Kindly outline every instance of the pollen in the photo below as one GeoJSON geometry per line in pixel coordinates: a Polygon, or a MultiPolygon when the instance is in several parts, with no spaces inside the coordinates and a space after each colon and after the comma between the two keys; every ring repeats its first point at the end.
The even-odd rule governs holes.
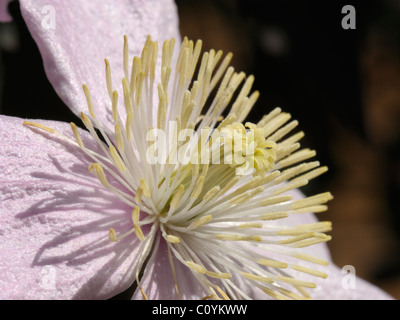
{"type": "Polygon", "coordinates": [[[166,249],[177,298],[186,298],[183,288],[197,286],[203,290],[203,297],[218,299],[253,299],[251,291],[255,290],[275,299],[307,299],[312,297],[312,291],[328,274],[322,269],[329,264],[319,257],[310,255],[302,249],[329,241],[332,224],[326,221],[297,225],[292,223],[301,215],[326,212],[328,202],[334,199],[330,192],[323,192],[297,201],[290,195],[290,191],[304,186],[328,170],[317,161],[309,160],[316,156],[315,150],[302,149],[299,141],[305,135],[302,131],[294,133],[299,123],[279,108],[275,108],[255,123],[245,121],[261,93],[251,90],[256,78],[235,71],[229,64],[234,55],[214,50],[202,53],[202,40],[192,41],[185,37],[180,45],[173,39],[165,41],[161,46],[149,36],[146,40],[141,54],[132,57],[127,37],[125,35],[121,58],[121,79],[113,83],[113,67],[107,57],[101,67],[106,81],[104,87],[109,123],[101,123],[99,113],[102,106],[94,105],[89,86],[82,84],[87,107],[81,114],[81,119],[88,132],[84,133],[71,122],[71,135],[63,134],[42,124],[25,121],[23,125],[42,130],[47,135],[55,135],[82,150],[92,160],[87,169],[99,181],[99,188],[105,188],[129,208],[121,231],[119,225],[109,229],[108,238],[112,242],[140,249],[132,269],[139,292],[147,300],[146,287],[141,284],[141,275],[147,273],[147,264],[153,262],[160,247],[166,249]],[[175,268],[178,263],[192,274],[192,283],[181,286],[181,276],[175,268]],[[97,144],[96,150],[89,149],[88,136],[97,144]],[[309,275],[317,280],[308,282],[309,275]]]}

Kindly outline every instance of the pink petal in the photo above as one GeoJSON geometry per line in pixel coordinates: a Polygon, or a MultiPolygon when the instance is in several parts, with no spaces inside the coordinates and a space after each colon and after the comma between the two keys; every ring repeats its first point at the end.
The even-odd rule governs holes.
{"type": "Polygon", "coordinates": [[[320,300],[390,300],[394,298],[392,297],[382,290],[366,281],[356,276],[353,283],[354,286],[348,284],[346,277],[350,276],[350,274],[346,272],[341,272],[343,271],[332,263],[326,271],[328,275],[328,279],[317,279],[316,283],[318,287],[310,291],[314,294],[313,298],[320,300]]]}
{"type": "MultiPolygon", "coordinates": [[[[176,292],[174,279],[168,256],[167,246],[163,238],[159,244],[157,252],[154,254],[153,259],[149,261],[142,279],[141,284],[145,293],[150,300],[177,300],[179,297],[176,292]]],[[[175,259],[174,260],[174,264],[178,287],[183,300],[197,300],[208,295],[199,284],[193,275],[191,270],[175,259]]],[[[142,299],[144,298],[138,289],[132,297],[133,300],[142,299]]]]}
{"type": "MultiPolygon", "coordinates": [[[[114,86],[122,97],[121,83],[123,75],[122,59],[123,45],[123,34],[128,35],[131,60],[134,55],[140,56],[141,50],[148,35],[159,42],[174,37],[179,41],[177,10],[172,0],[120,0],[88,1],[72,0],[68,1],[56,0],[21,0],[21,11],[31,33],[37,43],[42,55],[47,76],[60,97],[75,114],[79,115],[81,111],[87,110],[85,97],[82,90],[82,85],[86,83],[90,91],[98,119],[102,121],[106,127],[111,121],[111,105],[106,86],[104,58],[108,58],[110,62],[114,86]]],[[[120,108],[121,116],[124,116],[124,108],[120,108]]]]}
{"type": "Polygon", "coordinates": [[[12,18],[8,11],[8,4],[12,1],[10,0],[0,0],[0,22],[8,22],[12,21],[12,18]]]}
{"type": "MultiPolygon", "coordinates": [[[[77,148],[47,133],[23,126],[22,119],[0,116],[0,275],[0,290],[2,299],[78,299],[109,298],[126,289],[133,282],[132,269],[137,253],[137,241],[134,234],[115,244],[108,240],[108,230],[112,227],[122,231],[132,228],[125,223],[130,221],[131,210],[99,183],[88,171],[89,159],[77,148]]],[[[69,124],[50,121],[38,121],[71,137],[69,124]]],[[[91,145],[89,135],[81,132],[84,145],[91,145]]]]}

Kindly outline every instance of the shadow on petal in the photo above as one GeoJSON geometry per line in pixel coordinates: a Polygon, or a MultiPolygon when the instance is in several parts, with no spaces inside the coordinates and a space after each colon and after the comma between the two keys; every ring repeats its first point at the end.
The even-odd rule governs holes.
{"type": "MultiPolygon", "coordinates": [[[[35,171],[30,173],[30,179],[26,186],[27,188],[40,186],[41,190],[30,200],[29,207],[25,208],[16,214],[15,218],[21,221],[23,225],[30,225],[37,229],[38,237],[44,240],[37,249],[31,262],[32,268],[50,265],[60,270],[62,277],[71,277],[71,284],[77,288],[72,298],[83,299],[109,298],[125,289],[134,282],[134,269],[137,262],[137,251],[139,247],[139,242],[133,234],[116,243],[110,241],[108,237],[109,228],[115,228],[119,232],[124,233],[132,228],[131,215],[132,209],[113,194],[103,187],[97,179],[88,172],[89,158],[80,150],[73,147],[67,162],[60,160],[60,155],[47,154],[50,164],[45,171],[35,171]]],[[[57,141],[68,150],[71,146],[62,141],[57,141]]],[[[110,178],[110,183],[119,183],[110,178]]]]}

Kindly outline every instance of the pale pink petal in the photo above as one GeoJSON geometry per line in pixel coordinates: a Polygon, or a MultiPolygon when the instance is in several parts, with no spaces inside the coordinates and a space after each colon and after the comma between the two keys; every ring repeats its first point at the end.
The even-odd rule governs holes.
{"type": "MultiPolygon", "coordinates": [[[[89,160],[81,150],[45,132],[23,126],[23,119],[0,116],[0,275],[0,290],[2,299],[86,299],[109,298],[124,290],[133,282],[132,269],[136,260],[138,244],[134,234],[117,243],[112,243],[108,238],[108,232],[111,227],[123,231],[131,228],[130,222],[131,210],[99,183],[88,171],[89,160]]],[[[38,120],[43,124],[71,136],[69,125],[64,123],[38,120]]],[[[86,145],[91,146],[89,135],[82,131],[82,139],[86,145]]]]}
{"type": "MultiPolygon", "coordinates": [[[[349,276],[354,276],[339,268],[332,263],[326,271],[328,275],[328,279],[316,279],[317,288],[313,289],[314,299],[323,300],[390,300],[394,298],[379,288],[360,278],[355,276],[354,280],[347,280],[349,276]]],[[[357,271],[356,267],[354,271],[357,271]]]]}
{"type": "MultiPolygon", "coordinates": [[[[177,300],[179,297],[176,292],[174,279],[168,256],[167,246],[163,238],[159,244],[157,252],[154,253],[153,259],[149,261],[142,279],[141,284],[146,294],[150,300],[177,300]]],[[[187,300],[197,300],[208,295],[199,284],[193,275],[193,272],[174,258],[174,264],[178,287],[182,299],[187,300]]],[[[132,296],[132,300],[143,299],[143,297],[139,290],[132,296]]]]}
{"type": "MultiPolygon", "coordinates": [[[[134,55],[139,56],[147,36],[151,35],[153,39],[161,42],[172,37],[179,41],[177,10],[172,0],[89,0],[85,1],[77,0],[21,0],[21,11],[29,29],[41,52],[47,76],[60,97],[75,114],[79,115],[81,111],[86,111],[86,101],[81,86],[86,83],[90,91],[98,119],[107,127],[111,122],[111,105],[107,90],[105,78],[105,66],[104,59],[108,58],[110,62],[114,88],[118,90],[122,98],[121,82],[123,75],[122,59],[123,45],[123,35],[127,35],[129,40],[130,60],[134,55]]],[[[120,108],[122,118],[125,110],[120,108]]]]}
{"type": "Polygon", "coordinates": [[[8,22],[12,21],[12,18],[8,11],[8,4],[12,1],[10,0],[0,0],[0,22],[8,22]]]}

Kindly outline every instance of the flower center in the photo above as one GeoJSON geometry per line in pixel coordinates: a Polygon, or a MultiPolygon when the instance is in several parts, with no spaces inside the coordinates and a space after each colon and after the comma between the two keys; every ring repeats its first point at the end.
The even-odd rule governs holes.
{"type": "Polygon", "coordinates": [[[102,155],[88,148],[83,143],[75,124],[71,124],[75,142],[46,126],[29,122],[24,123],[59,136],[82,149],[93,161],[88,170],[99,179],[100,183],[132,208],[129,231],[122,234],[113,229],[109,231],[109,240],[118,241],[134,234],[141,242],[141,253],[135,266],[136,280],[143,297],[147,297],[140,284],[139,273],[153,250],[162,238],[166,242],[176,290],[179,297],[179,276],[175,271],[175,262],[181,263],[189,269],[207,297],[218,299],[223,298],[250,299],[252,290],[258,290],[276,299],[311,297],[306,289],[316,287],[313,282],[302,280],[301,273],[321,278],[328,276],[318,268],[326,266],[327,262],[302,252],[301,248],[328,241],[331,237],[324,233],[331,230],[331,223],[326,221],[292,226],[290,216],[327,210],[326,202],[333,198],[329,192],[295,201],[288,192],[304,185],[327,170],[316,161],[305,162],[316,153],[307,149],[299,150],[302,132],[286,137],[297,125],[297,121],[290,121],[290,115],[276,108],[258,122],[242,124],[259,96],[258,92],[250,93],[254,77],[235,72],[229,65],[232,55],[228,54],[221,62],[222,52],[212,50],[201,55],[201,40],[194,43],[185,38],[177,55],[173,56],[174,40],[165,41],[162,47],[161,68],[156,70],[158,43],[148,38],[140,57],[133,57],[130,70],[128,41],[125,36],[123,55],[124,76],[122,82],[124,108],[119,108],[119,94],[112,84],[110,63],[105,59],[106,80],[113,126],[113,132],[97,118],[88,87],[84,85],[89,114],[81,113],[82,121],[102,150],[102,155]],[[221,116],[226,108],[230,108],[225,118],[221,116]],[[153,92],[158,93],[158,99],[153,99],[153,92]],[[230,101],[238,89],[235,101],[230,101]],[[301,261],[307,265],[301,265],[296,262],[301,261]]]}

